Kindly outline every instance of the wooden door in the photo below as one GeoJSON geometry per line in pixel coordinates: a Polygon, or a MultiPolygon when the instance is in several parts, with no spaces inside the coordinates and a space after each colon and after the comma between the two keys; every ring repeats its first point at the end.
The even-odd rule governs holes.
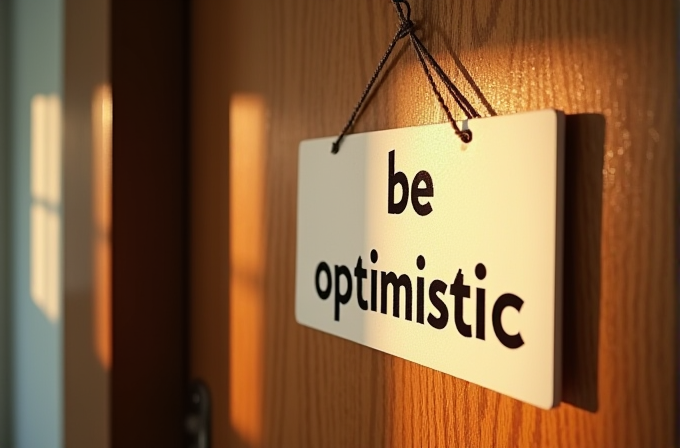
{"type": "MultiPolygon", "coordinates": [[[[198,0],[193,3],[191,135],[191,376],[205,380],[212,392],[214,447],[277,447],[669,447],[676,441],[676,306],[674,270],[676,107],[676,12],[673,0],[412,0],[413,17],[426,44],[483,117],[551,107],[567,112],[566,240],[564,314],[564,403],[547,412],[436,371],[297,325],[294,312],[297,151],[300,140],[338,134],[395,31],[398,22],[389,0],[268,0],[232,1],[198,0]]],[[[407,42],[403,40],[354,131],[376,130],[446,121],[407,42]]]]}

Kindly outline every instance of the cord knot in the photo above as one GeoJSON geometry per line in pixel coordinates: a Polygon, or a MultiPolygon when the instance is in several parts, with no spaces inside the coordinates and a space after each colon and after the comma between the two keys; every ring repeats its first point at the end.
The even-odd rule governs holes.
{"type": "Polygon", "coordinates": [[[414,22],[409,19],[406,19],[406,20],[402,22],[397,35],[398,39],[402,39],[412,33],[415,27],[415,26],[414,22]]]}
{"type": "Polygon", "coordinates": [[[399,20],[398,30],[379,63],[343,129],[332,145],[331,152],[336,155],[344,138],[353,126],[360,111],[398,41],[409,35],[419,61],[430,85],[456,134],[463,143],[469,143],[472,139],[472,132],[468,130],[461,130],[457,124],[449,108],[446,104],[433,78],[429,64],[445,85],[452,97],[468,118],[479,117],[468,101],[445,73],[438,63],[420,40],[414,31],[415,25],[411,18],[411,7],[408,0],[392,0],[399,20]]]}
{"type": "Polygon", "coordinates": [[[397,40],[402,39],[412,33],[414,29],[415,25],[411,19],[411,7],[407,0],[393,0],[394,5],[398,16],[400,21],[400,26],[399,30],[397,34],[397,40]],[[406,14],[402,9],[402,4],[406,6],[406,14]]]}

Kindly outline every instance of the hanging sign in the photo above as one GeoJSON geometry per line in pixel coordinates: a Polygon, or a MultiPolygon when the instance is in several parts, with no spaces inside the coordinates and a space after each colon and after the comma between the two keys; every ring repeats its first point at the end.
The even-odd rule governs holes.
{"type": "Polygon", "coordinates": [[[302,141],[299,151],[296,293],[295,314],[299,323],[458,377],[548,410],[560,402],[561,360],[562,187],[564,162],[562,113],[553,109],[513,115],[465,121],[463,129],[471,132],[472,141],[466,144],[456,138],[449,123],[351,135],[346,137],[338,154],[330,153],[333,138],[302,141]]]}

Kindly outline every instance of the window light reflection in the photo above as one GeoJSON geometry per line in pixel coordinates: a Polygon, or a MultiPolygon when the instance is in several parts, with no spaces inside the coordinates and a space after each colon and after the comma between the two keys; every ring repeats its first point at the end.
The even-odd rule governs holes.
{"type": "Polygon", "coordinates": [[[57,95],[35,95],[31,102],[31,297],[34,303],[51,323],[59,321],[61,305],[61,236],[62,230],[61,199],[61,101],[57,95]]]}
{"type": "Polygon", "coordinates": [[[260,95],[238,94],[233,96],[230,105],[230,309],[230,417],[233,429],[251,447],[261,447],[263,386],[264,289],[265,249],[264,206],[265,182],[265,123],[266,107],[263,99],[260,95]]]}

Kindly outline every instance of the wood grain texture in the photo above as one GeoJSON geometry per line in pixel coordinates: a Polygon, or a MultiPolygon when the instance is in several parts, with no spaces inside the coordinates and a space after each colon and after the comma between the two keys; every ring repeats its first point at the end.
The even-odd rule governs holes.
{"type": "MultiPolygon", "coordinates": [[[[329,447],[669,447],[675,444],[676,308],[674,277],[674,237],[676,121],[676,12],[673,0],[576,0],[568,2],[556,0],[412,0],[413,17],[426,44],[482,115],[505,114],[553,106],[575,116],[568,119],[564,404],[552,411],[541,410],[435,371],[298,325],[294,317],[294,293],[297,151],[300,140],[338,134],[397,26],[389,1],[253,0],[249,2],[198,0],[193,3],[192,204],[192,375],[205,379],[212,389],[214,405],[214,446],[329,447]],[[239,211],[229,214],[229,105],[232,94],[256,94],[266,103],[264,201],[265,261],[257,275],[262,289],[262,347],[249,355],[260,357],[262,384],[248,382],[254,397],[261,397],[258,438],[244,437],[230,421],[230,389],[240,385],[230,382],[229,339],[229,274],[239,267],[230,264],[228,230],[239,211]]],[[[404,41],[355,127],[357,132],[446,121],[410,49],[404,41]]]]}

